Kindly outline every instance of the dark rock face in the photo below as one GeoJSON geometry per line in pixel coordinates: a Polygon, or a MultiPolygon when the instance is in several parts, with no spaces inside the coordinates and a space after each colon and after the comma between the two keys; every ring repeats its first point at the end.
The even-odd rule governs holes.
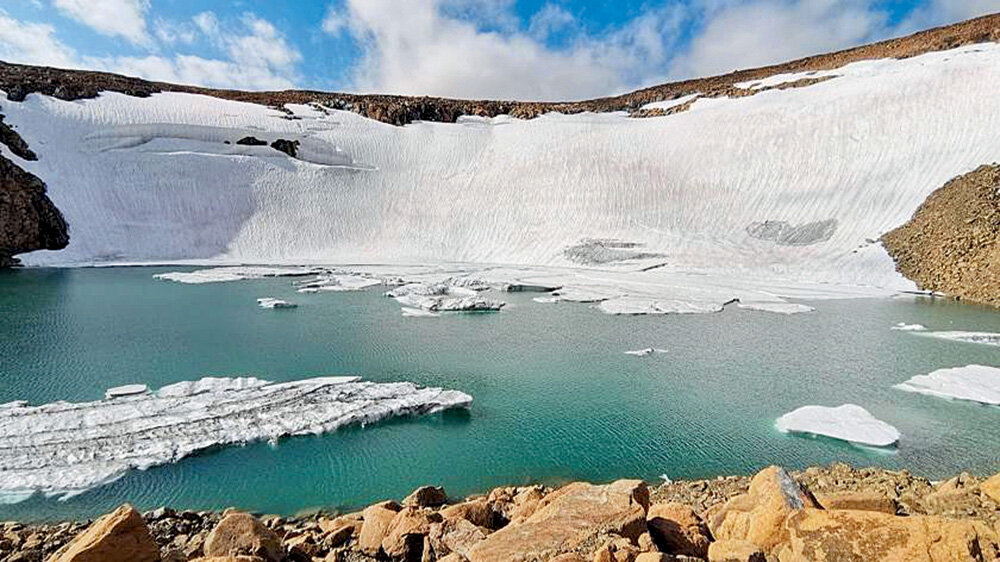
{"type": "Polygon", "coordinates": [[[297,140],[292,141],[285,139],[277,139],[269,145],[274,149],[284,153],[293,158],[296,156],[300,142],[297,140]]]}
{"type": "Polygon", "coordinates": [[[252,136],[246,136],[236,141],[236,145],[259,146],[266,146],[267,142],[252,136]]]}
{"type": "Polygon", "coordinates": [[[0,113],[0,142],[6,146],[16,155],[24,160],[33,161],[37,160],[37,155],[29,148],[27,143],[20,136],[16,131],[4,122],[4,116],[0,113]]]}
{"type": "Polygon", "coordinates": [[[42,180],[20,168],[7,158],[0,156],[0,267],[15,265],[17,261],[12,257],[16,254],[44,249],[55,250],[65,248],[69,241],[68,226],[61,213],[46,195],[46,187],[42,180]]]}

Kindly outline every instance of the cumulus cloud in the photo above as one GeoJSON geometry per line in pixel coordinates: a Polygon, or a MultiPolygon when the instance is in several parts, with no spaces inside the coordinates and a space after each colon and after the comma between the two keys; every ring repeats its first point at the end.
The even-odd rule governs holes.
{"type": "Polygon", "coordinates": [[[916,9],[900,26],[900,30],[904,32],[911,32],[929,27],[948,24],[983,15],[1000,12],[1000,0],[929,0],[926,4],[916,9]]]}
{"type": "Polygon", "coordinates": [[[120,36],[137,45],[151,45],[151,39],[147,30],[145,16],[150,7],[148,0],[54,0],[54,5],[66,15],[104,35],[111,36],[120,36]]]}
{"type": "Polygon", "coordinates": [[[7,61],[62,67],[76,67],[76,53],[61,43],[55,36],[55,30],[51,25],[36,23],[23,23],[8,16],[0,10],[0,59],[7,61]]]}

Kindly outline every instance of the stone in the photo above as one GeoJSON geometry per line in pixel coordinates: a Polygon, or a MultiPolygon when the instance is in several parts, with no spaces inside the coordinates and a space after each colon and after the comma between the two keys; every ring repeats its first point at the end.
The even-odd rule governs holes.
{"type": "Polygon", "coordinates": [[[442,516],[438,513],[408,506],[397,512],[387,527],[381,545],[382,550],[389,558],[408,560],[419,559],[420,555],[424,548],[425,538],[430,532],[433,524],[441,522],[442,516]]]}
{"type": "Polygon", "coordinates": [[[766,562],[766,558],[764,552],[756,545],[748,541],[742,540],[721,540],[710,544],[708,554],[708,562],[766,562]]]}
{"type": "Polygon", "coordinates": [[[402,508],[399,504],[393,501],[386,501],[368,507],[362,511],[363,521],[358,541],[358,548],[369,555],[377,555],[381,549],[382,542],[386,535],[389,525],[402,508]]]}
{"type": "Polygon", "coordinates": [[[408,496],[402,502],[404,506],[429,507],[437,507],[447,503],[447,495],[442,487],[428,486],[424,486],[417,489],[408,496]]]}
{"type": "Polygon", "coordinates": [[[360,514],[351,514],[332,519],[320,518],[318,521],[319,530],[323,533],[322,540],[323,545],[328,549],[337,547],[347,542],[351,537],[359,534],[363,525],[363,521],[360,514]]]}
{"type": "Polygon", "coordinates": [[[533,486],[525,488],[521,488],[514,496],[506,515],[511,522],[519,522],[524,520],[531,516],[536,510],[545,496],[545,492],[541,486],[533,486]]]}
{"type": "Polygon", "coordinates": [[[508,520],[494,509],[494,503],[484,498],[477,498],[462,503],[449,506],[441,510],[441,513],[445,519],[456,518],[460,518],[465,519],[477,526],[492,530],[496,530],[507,524],[508,520]]]}
{"type": "Polygon", "coordinates": [[[661,552],[706,558],[711,535],[707,527],[702,520],[689,506],[678,503],[662,503],[652,505],[649,509],[647,515],[647,524],[651,538],[661,552]]]}
{"type": "Polygon", "coordinates": [[[863,491],[848,491],[846,492],[835,492],[815,495],[817,502],[825,509],[844,509],[881,512],[895,515],[897,511],[897,501],[877,492],[863,491]]]}
{"type": "Polygon", "coordinates": [[[160,560],[160,551],[153,539],[141,515],[128,503],[97,520],[69,543],[60,549],[50,558],[50,562],[156,562],[160,560]]]}
{"type": "Polygon", "coordinates": [[[550,558],[558,554],[574,551],[579,546],[602,533],[613,533],[634,541],[645,531],[645,521],[650,492],[644,482],[636,480],[620,480],[607,485],[594,485],[580,482],[567,485],[547,495],[539,504],[537,511],[523,522],[508,525],[490,535],[471,549],[469,557],[471,562],[504,562],[518,559],[529,560],[550,558]]]}
{"type": "Polygon", "coordinates": [[[608,540],[594,552],[593,562],[633,562],[639,553],[638,549],[628,540],[621,537],[608,540]]]}
{"type": "Polygon", "coordinates": [[[279,138],[272,142],[270,146],[274,149],[284,153],[291,157],[296,157],[300,141],[296,140],[281,139],[279,138]]]}
{"type": "Polygon", "coordinates": [[[467,558],[472,547],[486,538],[487,534],[481,528],[462,518],[444,518],[441,522],[432,524],[428,538],[435,554],[440,557],[453,553],[457,553],[467,558]]]}
{"type": "Polygon", "coordinates": [[[1000,558],[1000,538],[997,531],[981,521],[951,519],[935,516],[920,516],[900,517],[882,513],[865,511],[805,509],[789,516],[786,525],[789,532],[789,540],[778,552],[779,562],[814,561],[819,562],[875,560],[883,562],[951,562],[965,560],[995,560],[1000,558]]]}
{"type": "Polygon", "coordinates": [[[284,551],[278,536],[250,514],[239,512],[228,511],[207,537],[203,546],[203,550],[206,557],[234,556],[243,555],[256,556],[268,562],[280,562],[284,557],[284,551]]]}
{"type": "Polygon", "coordinates": [[[236,145],[259,146],[266,146],[267,142],[252,136],[246,136],[236,141],[236,145]]]}
{"type": "Polygon", "coordinates": [[[634,562],[704,562],[704,559],[695,557],[691,557],[683,555],[676,555],[657,552],[649,552],[647,553],[641,553],[635,558],[634,562]]]}
{"type": "Polygon", "coordinates": [[[980,484],[980,492],[995,503],[1000,504],[1000,473],[989,478],[980,484]]]}
{"type": "Polygon", "coordinates": [[[761,471],[752,478],[747,494],[734,497],[719,511],[709,523],[710,532],[715,540],[746,540],[758,546],[767,554],[787,539],[788,532],[784,527],[784,521],[790,514],[805,508],[820,508],[815,498],[797,482],[783,468],[772,466],[761,471]]]}
{"type": "Polygon", "coordinates": [[[658,549],[649,532],[647,532],[640,535],[637,540],[636,543],[639,548],[640,552],[657,552],[658,549]]]}
{"type": "Polygon", "coordinates": [[[266,562],[262,558],[254,556],[242,555],[238,555],[236,556],[217,556],[197,558],[190,562],[266,562]]]}

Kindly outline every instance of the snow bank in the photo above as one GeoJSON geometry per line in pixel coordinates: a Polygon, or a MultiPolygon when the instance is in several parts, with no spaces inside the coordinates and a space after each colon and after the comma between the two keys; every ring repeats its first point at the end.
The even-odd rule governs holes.
{"type": "Polygon", "coordinates": [[[812,405],[799,408],[778,418],[775,424],[779,431],[787,433],[803,433],[822,436],[858,444],[879,447],[886,447],[896,445],[900,438],[900,433],[896,428],[872,416],[866,409],[854,404],[847,404],[836,407],[827,407],[812,405]]]}
{"type": "Polygon", "coordinates": [[[258,306],[265,309],[285,309],[297,307],[297,304],[280,299],[269,297],[257,298],[258,306]]]}
{"type": "Polygon", "coordinates": [[[395,416],[430,413],[450,408],[468,407],[473,399],[465,393],[437,388],[422,388],[410,382],[376,383],[362,381],[357,377],[321,377],[277,384],[246,376],[242,378],[209,378],[172,384],[154,393],[134,394],[86,403],[57,402],[34,407],[21,402],[0,408],[0,501],[10,502],[23,500],[35,493],[66,498],[120,477],[128,471],[169,463],[210,447],[262,440],[274,441],[286,436],[326,433],[348,424],[367,424],[395,416]]]}
{"type": "Polygon", "coordinates": [[[154,279],[173,281],[186,284],[199,284],[237,281],[273,277],[294,277],[311,275],[316,273],[316,268],[294,267],[261,267],[242,266],[238,267],[224,267],[207,269],[190,272],[171,272],[153,275],[154,279]]]}
{"type": "Polygon", "coordinates": [[[895,385],[896,389],[944,398],[971,401],[992,405],[1000,405],[1000,368],[978,365],[969,365],[962,367],[939,369],[927,375],[918,375],[902,383],[895,385]]]}

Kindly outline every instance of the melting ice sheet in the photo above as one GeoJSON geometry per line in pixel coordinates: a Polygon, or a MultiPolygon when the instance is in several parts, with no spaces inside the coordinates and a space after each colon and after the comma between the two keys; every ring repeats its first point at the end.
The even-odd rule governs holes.
{"type": "Polygon", "coordinates": [[[978,365],[969,365],[963,367],[939,369],[927,375],[919,375],[895,386],[896,389],[950,399],[972,401],[990,405],[1000,405],[1000,368],[978,365]]]}
{"type": "Polygon", "coordinates": [[[451,408],[469,407],[473,398],[459,391],[421,387],[409,382],[377,383],[362,381],[357,377],[323,377],[276,384],[251,377],[211,378],[173,384],[152,393],[131,395],[83,403],[56,402],[39,406],[18,402],[0,405],[0,501],[7,503],[21,501],[36,493],[66,498],[119,478],[128,471],[169,463],[210,447],[261,440],[274,441],[285,436],[328,433],[348,424],[367,424],[395,416],[429,413],[451,408]]]}
{"type": "Polygon", "coordinates": [[[778,418],[775,425],[778,430],[787,433],[803,433],[828,437],[862,445],[885,447],[895,445],[900,439],[900,432],[889,424],[877,419],[864,408],[853,404],[846,404],[836,407],[827,407],[811,405],[799,408],[778,418]]]}

